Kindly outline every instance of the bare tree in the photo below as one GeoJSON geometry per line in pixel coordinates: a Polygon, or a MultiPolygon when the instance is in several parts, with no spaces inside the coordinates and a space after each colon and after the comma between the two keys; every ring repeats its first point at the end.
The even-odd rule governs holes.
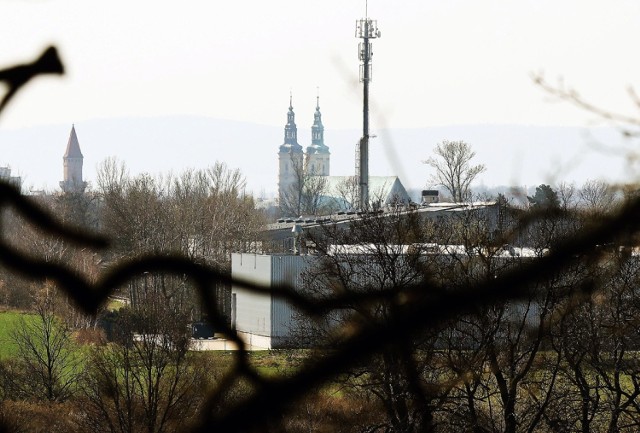
{"type": "Polygon", "coordinates": [[[305,176],[301,199],[301,214],[314,215],[319,215],[327,212],[326,200],[325,196],[328,182],[326,176],[305,176]]]}
{"type": "MultiPolygon", "coordinates": [[[[347,293],[355,296],[368,294],[381,296],[379,301],[366,304],[349,303],[326,315],[321,324],[300,320],[302,338],[311,339],[315,345],[323,343],[332,346],[343,337],[340,330],[361,324],[384,323],[392,318],[396,306],[393,295],[412,285],[425,283],[431,264],[425,254],[425,246],[418,243],[426,237],[419,217],[414,213],[395,212],[387,215],[366,215],[347,230],[328,226],[320,236],[312,238],[320,255],[317,262],[303,276],[306,293],[318,299],[329,299],[339,293],[347,293]]],[[[399,335],[397,343],[381,348],[380,352],[346,372],[339,380],[349,390],[379,406],[385,416],[368,427],[370,431],[405,432],[434,431],[434,412],[448,389],[430,385],[440,379],[439,363],[435,361],[435,333],[427,333],[408,342],[399,335]]]]}
{"type": "Polygon", "coordinates": [[[359,190],[358,178],[355,176],[348,177],[337,185],[336,190],[337,195],[334,199],[339,201],[336,206],[339,210],[350,209],[357,207],[359,190]]]}
{"type": "MultiPolygon", "coordinates": [[[[77,248],[60,236],[51,234],[32,224],[16,213],[5,212],[3,228],[5,238],[16,250],[49,264],[62,263],[74,263],[77,271],[83,275],[95,274],[95,265],[91,259],[93,251],[77,248]]],[[[33,200],[41,207],[78,230],[95,228],[96,204],[91,197],[84,197],[77,194],[55,194],[34,197],[33,200]]],[[[32,309],[37,292],[44,287],[43,284],[31,284],[14,275],[4,274],[0,271],[0,280],[4,280],[2,302],[7,306],[25,309],[32,309]]],[[[62,313],[58,307],[56,314],[62,313]]]]}
{"type": "MultiPolygon", "coordinates": [[[[179,254],[199,263],[211,265],[230,273],[230,252],[246,250],[256,239],[263,220],[261,214],[255,208],[253,199],[244,193],[245,180],[240,171],[231,169],[223,163],[217,163],[205,170],[188,170],[176,176],[154,177],[144,174],[133,177],[128,175],[125,167],[112,160],[106,160],[100,168],[98,175],[99,192],[103,200],[101,213],[104,230],[112,236],[115,243],[110,259],[130,258],[140,254],[179,254]]],[[[200,310],[197,299],[184,276],[151,275],[131,280],[128,285],[128,294],[133,304],[147,296],[149,291],[159,291],[178,302],[182,311],[191,311],[194,315],[200,310]]],[[[229,287],[220,283],[216,288],[220,303],[219,308],[228,313],[230,308],[229,287]]]]}
{"type": "Polygon", "coordinates": [[[471,161],[475,157],[475,153],[469,144],[463,141],[451,141],[445,140],[438,144],[434,152],[437,157],[432,157],[422,162],[435,169],[435,173],[431,177],[432,182],[445,188],[451,195],[455,202],[460,202],[467,201],[471,198],[470,185],[477,176],[486,170],[485,164],[472,165],[471,161]]]}
{"type": "Polygon", "coordinates": [[[27,397],[51,401],[63,401],[69,398],[74,392],[79,376],[79,365],[81,361],[79,353],[74,351],[71,330],[57,314],[59,300],[55,293],[55,288],[46,286],[35,301],[35,315],[21,318],[19,325],[13,333],[12,337],[18,348],[19,365],[23,368],[23,376],[13,378],[19,394],[27,397]]]}
{"type": "MultiPolygon", "coordinates": [[[[359,185],[356,176],[350,176],[337,184],[332,192],[335,196],[331,197],[333,210],[352,210],[357,208],[358,204],[359,185]]],[[[380,209],[386,204],[397,202],[397,204],[407,204],[402,200],[396,200],[398,197],[389,197],[388,189],[389,185],[385,184],[369,190],[369,205],[372,210],[376,210],[380,209]]]]}
{"type": "Polygon", "coordinates": [[[291,165],[293,181],[288,187],[284,188],[283,193],[280,198],[280,211],[282,215],[298,216],[303,214],[314,215],[324,213],[325,209],[324,196],[326,192],[327,184],[327,177],[317,175],[315,171],[310,169],[308,165],[308,161],[303,161],[302,157],[296,157],[297,154],[291,153],[291,165]]]}
{"type": "MultiPolygon", "coordinates": [[[[553,84],[548,81],[542,73],[532,75],[533,81],[546,92],[562,100],[570,102],[579,108],[587,112],[594,114],[600,118],[614,124],[620,125],[620,129],[625,136],[632,137],[637,137],[640,124],[640,119],[637,113],[628,113],[620,112],[605,108],[597,104],[590,101],[581,95],[579,91],[565,84],[563,79],[558,80],[557,84],[553,84]]],[[[630,100],[636,108],[640,107],[640,98],[634,87],[630,86],[627,89],[630,100]]]]}
{"type": "Polygon", "coordinates": [[[589,211],[595,214],[602,214],[611,210],[614,205],[616,197],[616,190],[605,182],[600,180],[589,180],[583,184],[579,191],[580,200],[586,208],[589,211]]]}
{"type": "Polygon", "coordinates": [[[557,193],[561,208],[565,210],[573,209],[575,206],[575,202],[576,188],[574,183],[562,182],[557,186],[557,193]]]}
{"type": "Polygon", "coordinates": [[[303,158],[301,154],[291,152],[289,155],[291,164],[290,165],[291,171],[290,175],[292,180],[288,185],[279,185],[281,192],[279,202],[280,211],[282,215],[299,216],[302,212],[302,196],[305,179],[305,166],[303,158]]]}
{"type": "Polygon", "coordinates": [[[614,250],[604,252],[600,258],[600,266],[590,269],[589,279],[596,278],[603,282],[592,290],[581,293],[579,288],[584,285],[576,284],[572,289],[586,301],[568,309],[554,325],[551,330],[553,350],[563,357],[562,378],[555,391],[561,400],[561,404],[569,409],[563,416],[567,431],[580,431],[584,433],[599,431],[613,432],[636,431],[640,423],[640,405],[636,402],[640,394],[640,367],[635,355],[640,343],[637,332],[638,298],[638,280],[640,276],[640,265],[637,258],[614,250]]]}
{"type": "Polygon", "coordinates": [[[183,431],[185,421],[197,412],[208,383],[205,374],[204,365],[190,362],[188,358],[189,334],[186,315],[176,311],[167,300],[155,294],[145,299],[138,308],[120,310],[116,325],[116,342],[107,346],[94,348],[87,366],[86,379],[83,384],[83,410],[86,415],[81,420],[82,426],[88,431],[103,431],[115,433],[130,433],[142,431],[152,433],[183,431]]]}

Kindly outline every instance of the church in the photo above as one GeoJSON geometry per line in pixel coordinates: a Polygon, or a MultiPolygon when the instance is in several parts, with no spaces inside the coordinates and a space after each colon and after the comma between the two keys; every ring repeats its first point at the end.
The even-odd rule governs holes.
{"type": "Polygon", "coordinates": [[[63,181],[61,181],[59,185],[64,193],[83,193],[87,186],[87,182],[83,181],[83,156],[79,144],[74,124],[72,127],[63,159],[63,181]]]}
{"type": "Polygon", "coordinates": [[[290,102],[284,134],[284,142],[279,149],[279,164],[278,193],[279,205],[282,211],[288,206],[292,206],[304,195],[305,183],[309,184],[311,176],[325,177],[330,175],[330,155],[329,148],[324,143],[324,128],[322,122],[318,96],[312,129],[312,141],[306,150],[306,155],[297,139],[297,128],[292,103],[292,97],[290,94],[290,102]]]}
{"type": "MultiPolygon", "coordinates": [[[[354,176],[330,176],[330,151],[324,140],[324,130],[318,96],[317,98],[311,137],[311,144],[304,149],[298,142],[296,125],[291,94],[284,134],[284,142],[279,148],[278,198],[281,215],[298,216],[304,214],[324,214],[339,211],[355,210],[357,206],[357,184],[354,176]]],[[[369,183],[371,187],[370,198],[370,208],[377,209],[396,204],[407,204],[411,201],[409,195],[397,176],[369,176],[369,183]]]]}

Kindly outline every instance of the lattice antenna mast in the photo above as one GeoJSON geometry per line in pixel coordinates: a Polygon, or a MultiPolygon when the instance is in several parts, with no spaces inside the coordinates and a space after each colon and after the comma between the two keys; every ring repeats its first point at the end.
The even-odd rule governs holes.
{"type": "Polygon", "coordinates": [[[357,146],[356,159],[356,175],[358,183],[358,201],[360,209],[365,210],[369,208],[369,195],[368,186],[369,182],[368,157],[368,152],[370,135],[369,130],[369,84],[371,80],[371,68],[372,46],[370,39],[374,39],[380,37],[380,32],[377,27],[377,21],[368,18],[368,6],[366,3],[365,10],[365,18],[357,21],[356,26],[355,36],[363,40],[359,45],[360,72],[359,74],[360,80],[363,84],[363,134],[357,146]]]}

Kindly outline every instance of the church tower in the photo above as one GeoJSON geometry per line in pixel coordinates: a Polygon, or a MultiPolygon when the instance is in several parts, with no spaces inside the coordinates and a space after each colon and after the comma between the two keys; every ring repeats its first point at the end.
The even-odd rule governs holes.
{"type": "Polygon", "coordinates": [[[287,123],[285,127],[284,142],[279,149],[279,176],[278,183],[279,201],[281,210],[288,208],[288,204],[298,201],[296,195],[300,195],[298,189],[304,175],[303,170],[303,151],[302,146],[297,143],[297,128],[295,122],[295,116],[292,105],[292,97],[290,94],[290,101],[289,110],[287,116],[287,123]]]}
{"type": "Polygon", "coordinates": [[[66,193],[83,193],[87,185],[83,180],[82,172],[83,164],[83,156],[81,152],[74,125],[72,125],[70,136],[67,144],[66,151],[63,157],[63,181],[60,182],[61,189],[66,193]]]}
{"type": "Polygon", "coordinates": [[[314,122],[312,128],[312,141],[311,145],[307,147],[306,166],[307,173],[310,175],[325,176],[329,176],[330,172],[330,155],[329,148],[324,143],[324,128],[322,122],[319,104],[319,96],[317,96],[317,101],[316,110],[314,114],[314,122]]]}

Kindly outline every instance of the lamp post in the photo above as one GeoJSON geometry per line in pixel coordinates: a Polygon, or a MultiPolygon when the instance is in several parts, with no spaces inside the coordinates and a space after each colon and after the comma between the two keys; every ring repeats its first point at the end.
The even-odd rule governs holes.
{"type": "Polygon", "coordinates": [[[298,245],[299,239],[303,231],[302,227],[297,224],[294,224],[291,231],[293,234],[294,238],[293,253],[294,255],[298,255],[300,254],[300,250],[298,249],[298,245]]]}

